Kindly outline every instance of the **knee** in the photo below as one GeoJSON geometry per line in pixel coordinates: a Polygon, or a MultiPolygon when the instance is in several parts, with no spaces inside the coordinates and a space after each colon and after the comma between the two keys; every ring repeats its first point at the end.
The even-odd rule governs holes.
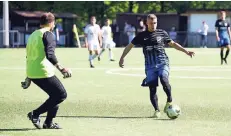
{"type": "Polygon", "coordinates": [[[109,48],[109,51],[111,51],[111,48],[109,48]]]}
{"type": "Polygon", "coordinates": [[[89,54],[92,55],[92,51],[89,51],[89,54]]]}
{"type": "Polygon", "coordinates": [[[227,50],[230,50],[231,47],[229,46],[227,46],[227,50]]]}
{"type": "Polygon", "coordinates": [[[162,75],[161,77],[160,75],[160,80],[163,86],[164,85],[169,85],[169,83],[168,76],[166,75],[162,75]]]}
{"type": "Polygon", "coordinates": [[[97,51],[94,53],[97,55],[99,55],[99,52],[97,51]]]}
{"type": "Polygon", "coordinates": [[[67,98],[67,93],[66,92],[62,94],[60,98],[62,102],[63,101],[67,98]]]}

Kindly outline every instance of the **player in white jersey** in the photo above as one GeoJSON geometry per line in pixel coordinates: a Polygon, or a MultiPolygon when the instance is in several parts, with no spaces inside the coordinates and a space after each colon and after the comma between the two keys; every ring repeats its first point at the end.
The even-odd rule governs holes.
{"type": "Polygon", "coordinates": [[[111,20],[107,19],[105,20],[105,24],[102,28],[101,33],[102,31],[103,43],[103,47],[98,57],[99,62],[100,60],[100,58],[102,54],[105,50],[107,47],[109,50],[109,55],[110,61],[115,61],[113,58],[112,48],[115,47],[115,43],[113,42],[111,33],[112,33],[111,27],[108,25],[110,25],[110,21],[111,20]]]}
{"type": "Polygon", "coordinates": [[[100,47],[102,47],[102,39],[101,32],[100,28],[98,24],[96,24],[96,18],[95,16],[91,16],[90,20],[90,24],[86,26],[85,31],[84,29],[85,37],[85,44],[87,48],[88,46],[89,53],[89,57],[90,67],[93,68],[94,68],[93,63],[93,59],[97,57],[99,54],[100,47]],[[95,52],[94,56],[93,53],[93,52],[95,52]]]}

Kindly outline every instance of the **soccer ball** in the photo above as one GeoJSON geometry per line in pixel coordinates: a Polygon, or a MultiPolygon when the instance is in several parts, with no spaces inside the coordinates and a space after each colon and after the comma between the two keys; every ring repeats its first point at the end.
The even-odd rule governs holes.
{"type": "Polygon", "coordinates": [[[179,118],[177,117],[181,114],[181,110],[179,106],[177,105],[170,105],[168,108],[166,113],[167,115],[170,119],[174,119],[179,118]]]}

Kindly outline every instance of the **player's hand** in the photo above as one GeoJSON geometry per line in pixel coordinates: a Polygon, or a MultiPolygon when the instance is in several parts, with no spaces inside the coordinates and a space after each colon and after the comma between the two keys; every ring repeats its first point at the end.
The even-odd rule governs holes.
{"type": "Polygon", "coordinates": [[[124,66],[124,59],[121,58],[119,62],[119,65],[122,69],[124,66]]]}
{"type": "Polygon", "coordinates": [[[191,51],[187,51],[187,53],[186,54],[192,58],[195,54],[195,53],[191,51]]]}
{"type": "Polygon", "coordinates": [[[218,38],[217,36],[216,38],[219,43],[220,39],[219,36],[218,38]]]}
{"type": "Polygon", "coordinates": [[[59,71],[63,74],[63,78],[69,78],[73,75],[72,74],[71,70],[64,68],[59,71]]]}
{"type": "Polygon", "coordinates": [[[24,80],[26,81],[21,82],[21,86],[23,89],[27,89],[29,87],[31,83],[31,79],[29,79],[28,77],[24,80]]]}

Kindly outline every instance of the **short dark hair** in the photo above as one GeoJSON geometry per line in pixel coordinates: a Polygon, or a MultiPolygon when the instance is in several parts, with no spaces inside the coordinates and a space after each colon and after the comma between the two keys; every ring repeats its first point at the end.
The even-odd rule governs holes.
{"type": "Polygon", "coordinates": [[[157,19],[156,15],[154,14],[148,14],[147,19],[154,18],[152,19],[157,19]]]}
{"type": "Polygon", "coordinates": [[[44,13],[40,18],[40,25],[46,25],[54,21],[55,21],[55,17],[52,13],[48,12],[49,13],[44,13]]]}

